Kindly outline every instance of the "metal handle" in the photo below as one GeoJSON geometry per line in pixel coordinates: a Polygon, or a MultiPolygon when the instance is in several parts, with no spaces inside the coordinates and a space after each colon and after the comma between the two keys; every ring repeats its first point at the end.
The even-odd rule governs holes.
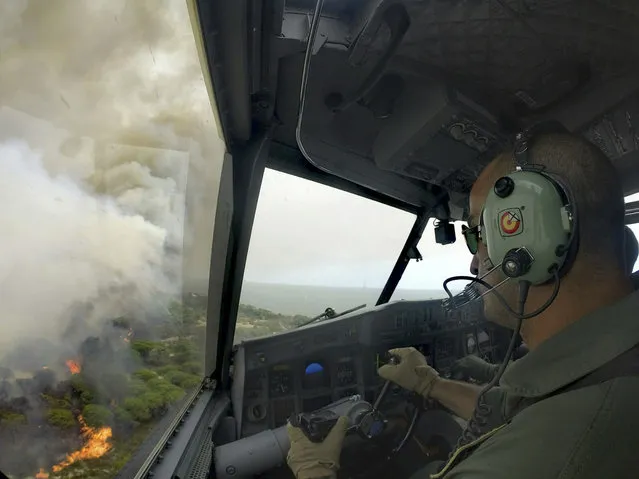
{"type": "MultiPolygon", "coordinates": [[[[384,384],[372,407],[373,411],[377,411],[383,399],[386,395],[388,391],[392,384],[391,380],[387,380],[384,384]]],[[[392,355],[389,360],[389,364],[396,365],[400,363],[399,357],[392,355]]]]}

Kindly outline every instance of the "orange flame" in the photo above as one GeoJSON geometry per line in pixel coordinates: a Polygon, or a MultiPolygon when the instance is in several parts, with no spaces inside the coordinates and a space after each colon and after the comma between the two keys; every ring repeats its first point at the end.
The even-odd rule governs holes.
{"type": "Polygon", "coordinates": [[[35,475],[35,479],[47,479],[49,478],[49,474],[43,469],[41,468],[37,474],[35,475]]]}
{"type": "Polygon", "coordinates": [[[77,418],[81,425],[82,434],[86,443],[82,448],[67,455],[66,459],[58,464],[53,466],[52,470],[56,473],[76,462],[81,460],[94,459],[101,457],[112,449],[112,444],[108,441],[112,436],[112,431],[110,427],[92,428],[88,426],[80,414],[77,418]]]}
{"type": "Polygon", "coordinates": [[[125,342],[129,343],[133,334],[133,331],[130,327],[127,334],[123,339],[125,342]]]}
{"type": "Polygon", "coordinates": [[[81,369],[81,368],[78,362],[70,359],[66,361],[66,364],[72,374],[76,374],[80,373],[81,369]]]}

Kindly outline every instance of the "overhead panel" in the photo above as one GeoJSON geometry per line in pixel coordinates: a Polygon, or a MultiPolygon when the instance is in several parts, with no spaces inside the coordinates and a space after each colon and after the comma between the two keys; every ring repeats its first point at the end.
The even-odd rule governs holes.
{"type": "Polygon", "coordinates": [[[479,170],[506,145],[506,137],[500,134],[497,120],[483,108],[453,89],[435,81],[422,79],[408,80],[403,94],[396,104],[391,119],[379,132],[372,149],[375,163],[381,168],[417,179],[445,186],[455,191],[466,192],[479,170]],[[468,181],[462,181],[466,174],[468,181]]]}

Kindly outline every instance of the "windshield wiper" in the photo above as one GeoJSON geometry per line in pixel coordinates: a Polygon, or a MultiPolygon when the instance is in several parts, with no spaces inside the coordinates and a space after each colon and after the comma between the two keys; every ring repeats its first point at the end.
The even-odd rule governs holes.
{"type": "Polygon", "coordinates": [[[330,307],[326,308],[324,312],[317,316],[312,318],[311,319],[296,326],[296,328],[302,327],[308,325],[317,321],[321,321],[329,319],[333,319],[366,307],[366,303],[358,306],[344,311],[340,313],[336,313],[334,309],[330,307]]]}

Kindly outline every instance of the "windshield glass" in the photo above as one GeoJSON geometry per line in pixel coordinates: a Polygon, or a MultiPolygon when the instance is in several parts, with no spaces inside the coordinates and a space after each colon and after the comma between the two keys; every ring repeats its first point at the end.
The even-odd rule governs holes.
{"type": "Polygon", "coordinates": [[[224,147],[219,137],[201,71],[185,1],[62,0],[54,2],[9,1],[0,5],[0,203],[0,280],[0,312],[2,319],[0,339],[0,470],[14,478],[116,477],[131,478],[150,452],[137,454],[144,440],[166,426],[201,381],[206,309],[198,295],[206,293],[214,212],[224,147]]]}
{"type": "MultiPolygon", "coordinates": [[[[452,276],[463,275],[470,275],[470,264],[472,257],[466,245],[461,229],[462,221],[454,224],[456,239],[454,243],[447,245],[438,244],[435,239],[435,223],[432,219],[426,227],[418,244],[417,248],[424,260],[418,262],[414,260],[410,261],[391,299],[395,300],[404,299],[413,299],[413,295],[420,294],[426,299],[447,298],[442,286],[444,280],[452,276]],[[414,293],[408,297],[406,291],[414,293]]],[[[448,284],[452,293],[461,291],[468,282],[464,281],[455,281],[448,284]]]]}
{"type": "Polygon", "coordinates": [[[305,322],[331,308],[337,313],[362,305],[374,306],[399,255],[415,219],[414,215],[386,205],[304,179],[267,169],[261,187],[248,255],[235,334],[235,341],[281,332],[305,322]]]}

